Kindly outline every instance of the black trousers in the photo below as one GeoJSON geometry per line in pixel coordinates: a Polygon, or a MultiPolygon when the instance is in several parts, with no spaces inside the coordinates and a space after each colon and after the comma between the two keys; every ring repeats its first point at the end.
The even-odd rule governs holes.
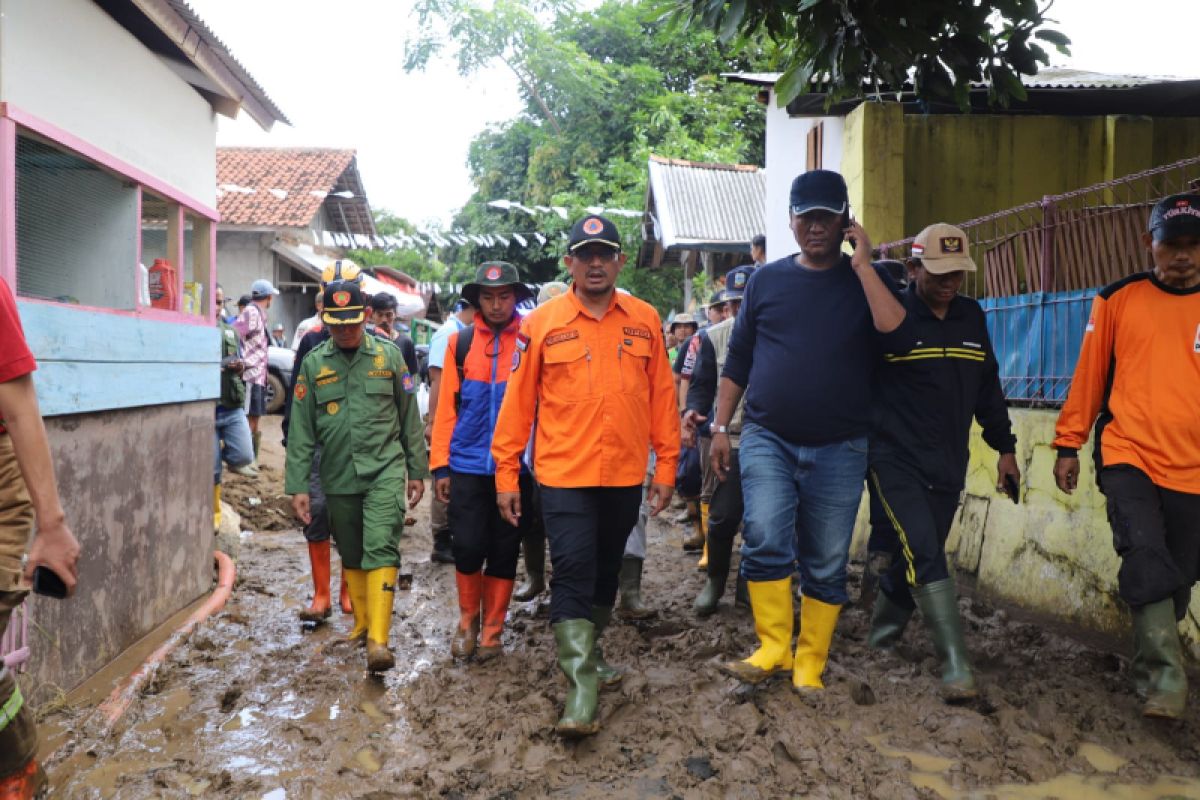
{"type": "Polygon", "coordinates": [[[931,490],[923,480],[902,468],[884,463],[877,463],[870,467],[868,475],[872,532],[869,546],[872,551],[892,552],[892,564],[880,578],[880,588],[896,604],[909,608],[916,606],[909,589],[945,579],[949,576],[945,553],[945,544],[958,507],[960,492],[931,490]]]}
{"type": "Polygon", "coordinates": [[[319,445],[315,448],[309,482],[310,505],[311,521],[303,528],[303,533],[307,541],[315,543],[329,540],[331,536],[326,500],[320,479],[320,466],[322,449],[319,445]]]}
{"type": "Polygon", "coordinates": [[[1118,576],[1118,591],[1123,600],[1134,609],[1169,598],[1173,598],[1177,619],[1183,619],[1190,601],[1191,588],[1200,577],[1200,495],[1169,490],[1155,485],[1145,473],[1131,465],[1116,465],[1102,468],[1099,478],[1100,486],[1107,499],[1107,513],[1113,533],[1114,546],[1121,560],[1118,576]]]}
{"type": "Polygon", "coordinates": [[[552,623],[573,619],[592,619],[592,606],[613,607],[618,589],[618,578],[627,538],[638,519],[642,489],[640,485],[628,487],[559,488],[541,485],[540,492],[543,520],[549,541],[552,567],[550,616],[552,623]]]}
{"type": "Polygon", "coordinates": [[[465,574],[473,574],[483,569],[488,576],[510,580],[515,578],[521,536],[529,525],[531,515],[526,509],[533,509],[533,482],[529,475],[524,474],[519,477],[523,513],[520,526],[512,527],[500,516],[496,501],[495,479],[493,475],[476,475],[452,472],[448,513],[456,569],[465,574]]]}
{"type": "Polygon", "coordinates": [[[744,505],[737,448],[733,448],[730,453],[728,474],[724,481],[718,479],[710,501],[707,539],[709,551],[708,575],[717,578],[724,578],[725,574],[719,574],[722,567],[727,572],[736,535],[744,514],[744,505]]]}

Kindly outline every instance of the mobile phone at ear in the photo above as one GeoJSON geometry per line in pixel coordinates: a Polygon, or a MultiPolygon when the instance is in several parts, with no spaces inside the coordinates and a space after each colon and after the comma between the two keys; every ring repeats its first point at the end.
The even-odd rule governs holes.
{"type": "Polygon", "coordinates": [[[1020,495],[1019,486],[1015,478],[1011,474],[1005,476],[1005,480],[1006,492],[1015,504],[1019,504],[1019,497],[1020,495]]]}
{"type": "Polygon", "coordinates": [[[67,587],[60,577],[50,568],[43,566],[37,566],[33,572],[32,592],[56,599],[63,599],[67,597],[67,587]]]}

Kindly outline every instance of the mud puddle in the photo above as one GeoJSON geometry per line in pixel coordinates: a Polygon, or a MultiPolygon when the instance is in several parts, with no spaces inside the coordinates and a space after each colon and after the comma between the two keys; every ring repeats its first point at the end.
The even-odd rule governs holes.
{"type": "MultiPolygon", "coordinates": [[[[48,719],[58,750],[49,763],[56,798],[361,798],[443,797],[926,798],[1200,798],[1200,706],[1193,695],[1188,722],[1164,725],[1141,720],[1124,659],[1011,618],[983,602],[963,601],[968,637],[984,685],[983,698],[971,707],[947,707],[937,698],[937,670],[928,638],[914,625],[894,655],[880,655],[866,649],[867,614],[851,607],[842,615],[822,696],[796,697],[785,680],[746,690],[716,672],[716,659],[749,654],[754,642],[751,616],[732,607],[732,585],[718,615],[697,621],[689,607],[703,580],[693,557],[680,552],[681,528],[652,524],[644,595],[659,614],[642,624],[615,623],[604,639],[610,661],[629,670],[623,684],[601,696],[602,733],[578,743],[564,743],[550,733],[566,689],[555,663],[545,601],[514,605],[503,658],[483,665],[453,663],[448,638],[457,616],[452,567],[429,563],[428,500],[403,542],[404,571],[414,573],[412,590],[398,595],[392,638],[399,668],[380,681],[364,675],[362,652],[341,642],[351,622],[339,613],[317,630],[304,630],[294,616],[310,594],[304,541],[293,525],[257,531],[241,541],[238,585],[224,612],[195,629],[105,741],[91,737],[83,724],[90,709],[82,702],[48,719]]],[[[243,497],[270,497],[280,492],[277,433],[267,428],[264,478],[247,482],[243,497]]]]}

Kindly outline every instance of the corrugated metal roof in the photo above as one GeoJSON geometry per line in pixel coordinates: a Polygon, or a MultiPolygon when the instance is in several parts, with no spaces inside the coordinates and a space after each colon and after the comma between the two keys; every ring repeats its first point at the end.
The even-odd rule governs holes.
{"type": "MultiPolygon", "coordinates": [[[[1066,67],[1047,67],[1032,76],[1019,76],[1026,87],[1033,89],[1076,89],[1127,88],[1184,81],[1189,79],[1167,76],[1149,76],[1127,75],[1094,72],[1066,67]]],[[[773,86],[783,74],[779,72],[745,73],[722,73],[723,78],[735,82],[758,86],[773,86]]],[[[820,85],[824,82],[823,74],[811,78],[811,84],[820,85]]],[[[971,82],[973,88],[987,88],[988,82],[971,82]]],[[[864,89],[874,90],[873,86],[864,83],[864,89]]],[[[911,90],[911,85],[906,83],[904,89],[911,90]]]]}
{"type": "Polygon", "coordinates": [[[686,247],[721,249],[734,246],[748,247],[752,237],[764,231],[766,181],[764,169],[748,165],[708,164],[651,156],[649,163],[650,186],[655,215],[664,249],[686,247]]]}

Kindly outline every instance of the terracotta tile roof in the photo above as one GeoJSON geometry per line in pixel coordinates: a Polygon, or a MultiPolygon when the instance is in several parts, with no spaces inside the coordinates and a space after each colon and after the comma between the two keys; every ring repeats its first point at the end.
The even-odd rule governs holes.
{"type": "Polygon", "coordinates": [[[357,175],[355,151],[350,149],[223,147],[217,149],[218,210],[223,225],[235,225],[302,228],[311,223],[329,194],[339,190],[339,181],[347,171],[353,171],[350,181],[362,187],[357,175]]]}

